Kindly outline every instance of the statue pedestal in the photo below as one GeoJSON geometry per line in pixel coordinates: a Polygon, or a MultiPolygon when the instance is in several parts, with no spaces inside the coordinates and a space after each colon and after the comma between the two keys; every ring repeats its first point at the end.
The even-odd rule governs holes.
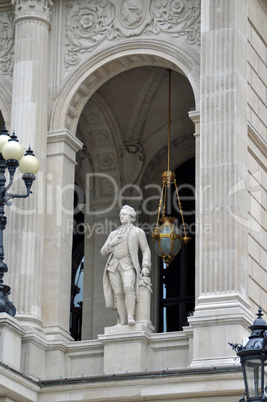
{"type": "Polygon", "coordinates": [[[151,278],[149,277],[141,277],[141,275],[138,279],[139,295],[139,300],[136,304],[136,314],[135,314],[137,322],[141,322],[151,326],[150,316],[151,294],[152,293],[151,278]]]}
{"type": "Polygon", "coordinates": [[[22,328],[17,320],[6,313],[0,313],[0,360],[4,363],[11,366],[16,369],[21,370],[21,341],[22,337],[25,333],[25,330],[22,328]]]}
{"type": "Polygon", "coordinates": [[[104,334],[98,336],[99,341],[104,345],[104,374],[110,374],[144,371],[150,369],[148,355],[148,345],[150,337],[149,335],[154,332],[154,327],[149,323],[136,322],[135,326],[122,325],[118,325],[111,327],[106,327],[104,330],[104,334]]]}

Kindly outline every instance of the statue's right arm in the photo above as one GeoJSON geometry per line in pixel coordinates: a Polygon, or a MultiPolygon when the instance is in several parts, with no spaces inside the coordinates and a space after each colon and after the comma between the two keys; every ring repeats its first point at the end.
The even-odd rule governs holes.
{"type": "Polygon", "coordinates": [[[110,246],[110,242],[111,242],[113,235],[112,237],[112,232],[108,237],[108,238],[103,246],[100,251],[101,255],[104,256],[108,256],[112,250],[110,246]]]}

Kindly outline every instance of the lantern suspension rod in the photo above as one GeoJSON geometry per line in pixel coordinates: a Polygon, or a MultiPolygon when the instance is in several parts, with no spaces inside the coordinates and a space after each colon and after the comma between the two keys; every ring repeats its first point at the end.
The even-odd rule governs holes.
{"type": "Polygon", "coordinates": [[[166,204],[167,194],[167,190],[166,183],[163,184],[164,192],[164,198],[163,203],[162,216],[165,217],[166,209],[166,204]]]}
{"type": "Polygon", "coordinates": [[[168,69],[169,75],[169,97],[168,114],[168,171],[170,171],[170,135],[171,117],[171,69],[168,69]]]}
{"type": "Polygon", "coordinates": [[[158,227],[159,223],[161,208],[162,210],[163,197],[164,187],[163,185],[160,198],[159,202],[158,211],[157,222],[157,226],[156,226],[158,230],[158,227]]]}
{"type": "Polygon", "coordinates": [[[184,237],[187,238],[187,234],[186,232],[184,218],[182,210],[182,206],[180,200],[176,183],[176,180],[175,182],[175,186],[176,192],[178,203],[178,205],[182,221],[183,229],[184,233],[184,237]]]}

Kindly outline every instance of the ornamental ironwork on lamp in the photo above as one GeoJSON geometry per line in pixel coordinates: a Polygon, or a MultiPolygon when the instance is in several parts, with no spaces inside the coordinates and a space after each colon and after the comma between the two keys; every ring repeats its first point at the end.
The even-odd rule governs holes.
{"type": "Polygon", "coordinates": [[[171,71],[169,68],[169,97],[168,120],[168,170],[162,173],[162,189],[159,203],[157,220],[156,229],[153,231],[152,236],[155,249],[158,255],[163,259],[167,266],[171,263],[180,250],[182,243],[187,244],[191,239],[187,234],[184,220],[183,213],[177,186],[175,172],[170,170],[170,136],[171,114],[171,71]],[[175,225],[176,217],[166,216],[167,200],[167,196],[171,196],[173,187],[177,198],[177,205],[181,216],[182,224],[182,231],[175,225]],[[159,228],[159,221],[163,224],[159,228]]]}
{"type": "Polygon", "coordinates": [[[261,307],[259,307],[257,317],[249,328],[252,332],[246,345],[228,343],[235,351],[240,360],[242,368],[245,390],[245,396],[238,402],[260,402],[267,401],[267,328],[266,321],[261,317],[263,316],[261,307]]]}
{"type": "Polygon", "coordinates": [[[0,133],[0,313],[3,312],[15,317],[16,310],[15,305],[8,299],[8,295],[11,293],[10,286],[4,285],[3,276],[8,270],[7,264],[3,262],[4,258],[3,233],[7,223],[7,219],[5,215],[5,205],[9,206],[12,204],[11,199],[18,198],[26,198],[30,195],[32,183],[35,179],[35,175],[39,169],[39,160],[34,156],[33,151],[29,148],[24,155],[24,151],[14,132],[11,136],[10,136],[5,126],[0,133]],[[18,166],[22,174],[23,172],[22,179],[23,179],[27,190],[26,194],[13,194],[8,192],[12,185],[14,180],[14,175],[18,166]],[[9,181],[6,186],[6,176],[5,176],[7,169],[9,173],[9,181]]]}

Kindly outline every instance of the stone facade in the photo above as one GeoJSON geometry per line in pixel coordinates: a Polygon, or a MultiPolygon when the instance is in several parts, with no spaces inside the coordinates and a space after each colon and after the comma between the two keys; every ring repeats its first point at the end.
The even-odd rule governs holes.
{"type": "Polygon", "coordinates": [[[16,201],[7,211],[8,223],[5,232],[5,256],[9,269],[3,280],[12,288],[10,298],[17,308],[16,318],[0,313],[0,401],[7,401],[151,401],[236,401],[243,393],[243,381],[239,363],[227,342],[241,342],[249,335],[248,328],[259,305],[267,312],[266,271],[266,30],[267,4],[265,0],[71,0],[13,0],[0,3],[0,111],[9,131],[15,130],[22,145],[32,144],[41,166],[30,199],[16,201]],[[149,206],[157,203],[154,190],[160,183],[161,174],[166,168],[166,136],[167,102],[166,69],[171,69],[173,86],[171,148],[171,169],[175,169],[195,156],[196,222],[195,245],[195,309],[181,332],[158,332],[159,263],[149,236],[152,253],[152,281],[151,322],[137,322],[135,327],[117,328],[115,313],[104,308],[102,281],[105,260],[99,252],[108,234],[118,222],[119,207],[126,199],[138,211],[140,224],[151,228],[156,219],[149,206]],[[72,258],[73,227],[78,212],[83,213],[84,251],[83,313],[82,340],[74,342],[69,330],[72,276],[72,258]],[[78,198],[78,208],[73,206],[73,194],[78,198]]]}

